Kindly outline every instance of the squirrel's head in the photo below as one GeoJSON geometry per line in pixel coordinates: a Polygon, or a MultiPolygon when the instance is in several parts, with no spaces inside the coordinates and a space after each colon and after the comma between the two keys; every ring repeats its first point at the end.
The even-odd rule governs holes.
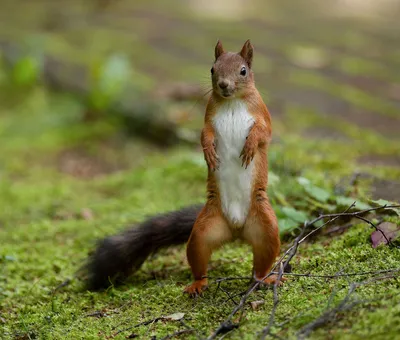
{"type": "Polygon", "coordinates": [[[223,98],[232,98],[244,96],[251,88],[254,83],[253,73],[251,68],[253,56],[253,47],[250,42],[250,40],[247,40],[239,53],[225,52],[221,43],[219,40],[215,48],[215,61],[211,71],[212,83],[214,92],[223,98]]]}

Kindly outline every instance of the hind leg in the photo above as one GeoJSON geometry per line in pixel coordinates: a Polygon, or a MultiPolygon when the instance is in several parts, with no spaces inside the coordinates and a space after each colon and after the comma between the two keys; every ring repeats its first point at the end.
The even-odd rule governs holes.
{"type": "Polygon", "coordinates": [[[224,243],[232,239],[232,234],[227,223],[218,210],[213,207],[206,205],[199,215],[195,223],[187,245],[187,258],[195,280],[192,284],[185,288],[185,292],[192,296],[195,296],[201,293],[207,286],[207,280],[206,276],[208,263],[213,251],[224,243]]]}
{"type": "MultiPolygon", "coordinates": [[[[244,240],[252,246],[253,252],[253,268],[255,279],[261,280],[269,273],[280,250],[280,241],[277,220],[274,212],[267,198],[255,201],[252,207],[249,215],[244,226],[243,235],[244,240]]],[[[267,284],[274,284],[277,279],[277,275],[273,275],[263,280],[267,284]]],[[[286,280],[282,278],[281,281],[286,280]]]]}

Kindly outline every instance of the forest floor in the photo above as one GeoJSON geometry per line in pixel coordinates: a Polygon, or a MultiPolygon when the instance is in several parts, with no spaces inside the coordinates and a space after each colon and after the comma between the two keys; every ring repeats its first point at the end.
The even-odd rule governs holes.
{"type": "MultiPolygon", "coordinates": [[[[269,155],[271,170],[269,192],[280,222],[283,252],[290,247],[303,222],[324,213],[342,212],[356,200],[353,211],[400,199],[400,46],[398,38],[400,27],[394,13],[387,14],[384,21],[368,19],[338,19],[333,8],[325,11],[326,17],[309,11],[302,0],[297,5],[286,3],[260,11],[259,18],[237,2],[241,20],[233,9],[228,17],[220,18],[178,1],[176,7],[159,0],[150,5],[146,1],[130,2],[121,0],[112,4],[99,2],[98,8],[89,8],[78,1],[69,1],[66,9],[47,1],[25,2],[21,1],[7,2],[0,14],[0,41],[39,42],[44,50],[52,56],[89,67],[118,51],[125,54],[132,62],[143,87],[150,93],[166,92],[172,82],[199,85],[207,91],[214,43],[222,38],[228,49],[239,49],[246,38],[251,38],[256,50],[254,65],[257,83],[273,115],[274,135],[269,155]]],[[[228,280],[218,283],[213,278],[204,296],[193,300],[181,293],[191,277],[183,246],[171,248],[150,259],[134,277],[121,287],[112,287],[102,292],[89,292],[74,275],[99,239],[140,221],[151,215],[204,201],[206,170],[200,148],[181,145],[170,148],[161,147],[122,132],[121,122],[111,117],[84,122],[85,104],[69,94],[53,91],[40,84],[17,90],[5,82],[4,66],[0,70],[0,339],[23,339],[162,338],[183,330],[181,338],[208,338],[234,309],[248,285],[246,280],[228,280]]],[[[398,275],[400,252],[396,245],[372,247],[370,237],[373,230],[368,223],[352,219],[339,219],[303,243],[291,262],[293,273],[319,275],[324,277],[287,275],[288,281],[278,289],[279,300],[269,336],[283,338],[307,337],[318,339],[394,339],[400,332],[400,280],[398,275]]],[[[273,288],[265,288],[250,294],[248,302],[264,301],[254,309],[246,302],[242,316],[236,313],[232,320],[241,326],[233,329],[224,338],[253,339],[269,324],[274,300],[273,288]]],[[[216,251],[210,264],[211,278],[246,277],[251,273],[252,255],[248,246],[234,243],[216,251]]],[[[170,101],[167,111],[178,124],[199,134],[205,101],[170,101]]],[[[372,213],[364,216],[378,225],[383,221],[400,225],[398,211],[391,210],[381,214],[372,213]]]]}

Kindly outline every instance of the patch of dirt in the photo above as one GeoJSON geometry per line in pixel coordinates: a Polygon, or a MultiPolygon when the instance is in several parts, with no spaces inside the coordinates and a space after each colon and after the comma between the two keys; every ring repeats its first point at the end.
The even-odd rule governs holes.
{"type": "Polygon", "coordinates": [[[396,156],[386,155],[368,154],[370,155],[365,155],[359,158],[358,158],[357,162],[360,164],[374,166],[378,165],[382,166],[400,167],[400,157],[396,156]]]}
{"type": "Polygon", "coordinates": [[[83,149],[79,148],[75,148],[63,151],[59,154],[57,163],[60,171],[69,175],[79,178],[84,179],[88,179],[99,176],[111,173],[122,169],[124,167],[120,164],[113,162],[108,161],[102,158],[98,155],[93,155],[83,149]]]}
{"type": "Polygon", "coordinates": [[[101,140],[89,142],[91,144],[84,144],[63,150],[56,155],[54,164],[54,157],[50,166],[56,166],[60,172],[82,179],[88,179],[132,168],[138,165],[151,154],[157,153],[164,150],[158,146],[140,139],[130,138],[123,134],[118,134],[111,137],[101,140]]]}
{"type": "Polygon", "coordinates": [[[391,201],[400,202],[400,182],[387,180],[383,179],[379,179],[375,178],[372,182],[371,187],[371,194],[373,199],[385,199],[391,201]]]}
{"type": "Polygon", "coordinates": [[[349,141],[350,139],[348,136],[341,132],[336,129],[327,127],[312,127],[305,129],[302,134],[305,138],[316,139],[325,139],[339,141],[349,141]]]}
{"type": "Polygon", "coordinates": [[[377,78],[373,76],[366,75],[362,75],[340,74],[341,81],[347,85],[350,85],[365,92],[370,94],[372,96],[378,96],[382,98],[386,97],[390,98],[390,90],[393,86],[388,82],[377,78]]]}
{"type": "Polygon", "coordinates": [[[389,201],[400,202],[400,182],[395,180],[391,180],[379,178],[367,173],[359,173],[357,177],[360,182],[369,186],[370,198],[376,200],[380,199],[384,199],[389,201]]]}
{"type": "Polygon", "coordinates": [[[360,109],[344,101],[325,92],[308,89],[292,88],[283,91],[277,95],[287,102],[303,107],[309,108],[318,113],[327,115],[327,119],[332,120],[332,124],[336,124],[335,117],[339,117],[348,121],[362,128],[373,130],[387,137],[398,138],[400,129],[400,119],[370,111],[360,109]]]}
{"type": "Polygon", "coordinates": [[[173,83],[169,82],[170,83],[164,83],[155,88],[154,95],[162,99],[165,99],[177,101],[192,101],[201,100],[206,102],[208,99],[207,91],[201,86],[197,84],[182,82],[177,82],[173,83]]]}

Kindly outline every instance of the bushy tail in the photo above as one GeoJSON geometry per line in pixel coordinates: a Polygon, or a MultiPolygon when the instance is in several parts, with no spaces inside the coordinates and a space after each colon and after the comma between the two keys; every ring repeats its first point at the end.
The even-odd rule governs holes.
{"type": "Polygon", "coordinates": [[[93,290],[104,288],[132,274],[139,269],[148,256],[161,248],[184,243],[188,240],[195,221],[202,207],[203,206],[191,206],[180,210],[155,216],[147,220],[136,226],[130,228],[117,235],[108,237],[99,242],[95,251],[89,258],[87,263],[84,269],[87,274],[87,288],[93,290]]]}

